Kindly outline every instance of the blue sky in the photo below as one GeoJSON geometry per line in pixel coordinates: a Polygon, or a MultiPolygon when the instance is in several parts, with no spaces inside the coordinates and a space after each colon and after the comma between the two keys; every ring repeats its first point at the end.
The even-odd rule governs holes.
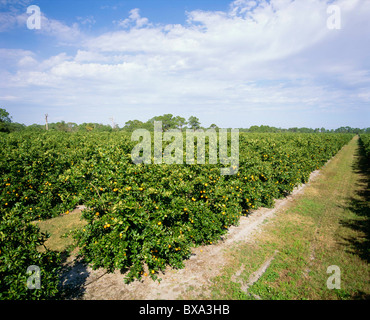
{"type": "Polygon", "coordinates": [[[186,117],[196,115],[204,126],[214,123],[222,127],[246,127],[263,124],[279,127],[324,127],[329,129],[347,125],[362,128],[370,126],[370,0],[339,0],[335,1],[317,0],[237,0],[233,1],[219,0],[132,0],[124,1],[102,0],[0,0],[0,106],[10,113],[14,121],[26,124],[43,123],[45,113],[49,113],[49,121],[110,123],[111,118],[122,127],[127,120],[138,119],[144,121],[154,116],[169,113],[186,117]],[[27,29],[27,7],[37,5],[41,11],[41,30],[27,29]],[[339,29],[330,29],[327,22],[338,23],[338,16],[340,20],[339,29]],[[328,10],[329,5],[335,5],[337,20],[333,21],[333,11],[328,10]]]}

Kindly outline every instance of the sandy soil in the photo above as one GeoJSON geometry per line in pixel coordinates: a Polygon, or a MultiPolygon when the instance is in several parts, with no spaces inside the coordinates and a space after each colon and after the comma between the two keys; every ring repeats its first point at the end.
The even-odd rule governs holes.
{"type": "Polygon", "coordinates": [[[239,225],[231,227],[226,235],[216,244],[199,247],[193,249],[191,257],[185,261],[185,268],[178,270],[167,268],[164,273],[158,275],[163,280],[159,283],[154,281],[148,277],[141,281],[135,281],[129,284],[124,284],[123,279],[125,276],[118,271],[108,274],[104,269],[94,270],[79,261],[71,259],[67,264],[69,271],[65,273],[63,280],[63,284],[74,289],[68,295],[68,299],[103,300],[107,299],[111,300],[138,299],[142,300],[163,299],[177,299],[189,289],[200,289],[204,285],[209,284],[210,279],[218,275],[227,261],[227,250],[238,243],[252,240],[255,233],[260,232],[265,221],[272,218],[278,210],[280,211],[289,205],[294,198],[303,193],[305,187],[319,175],[319,171],[314,171],[311,175],[308,183],[297,188],[288,196],[282,199],[276,200],[274,208],[261,208],[253,212],[247,217],[241,217],[239,225]]]}

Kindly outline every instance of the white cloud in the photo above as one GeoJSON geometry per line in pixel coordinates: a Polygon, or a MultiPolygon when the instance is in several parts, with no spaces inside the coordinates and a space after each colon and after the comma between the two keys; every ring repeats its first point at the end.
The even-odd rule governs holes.
{"type": "Polygon", "coordinates": [[[28,64],[32,61],[35,61],[35,55],[32,51],[20,49],[10,49],[0,48],[0,70],[6,70],[10,68],[13,68],[17,66],[21,68],[28,64]]]}
{"type": "Polygon", "coordinates": [[[56,38],[60,42],[66,44],[76,44],[80,42],[83,38],[83,34],[81,32],[77,23],[75,23],[71,26],[69,26],[60,21],[46,17],[43,13],[42,15],[41,20],[41,28],[37,31],[42,34],[56,38]]]}
{"type": "Polygon", "coordinates": [[[136,9],[131,10],[128,18],[121,20],[118,24],[126,29],[88,38],[82,34],[77,24],[70,26],[44,16],[42,23],[45,33],[67,43],[80,44],[75,55],[60,54],[37,63],[35,54],[27,52],[14,53],[18,69],[16,73],[7,74],[6,87],[10,96],[15,96],[44,105],[87,107],[93,108],[108,107],[125,121],[145,114],[146,118],[171,110],[177,114],[235,114],[237,124],[251,112],[283,111],[302,110],[325,110],[329,112],[346,108],[346,103],[355,104],[368,103],[369,97],[366,90],[370,82],[368,55],[370,46],[366,40],[360,41],[369,29],[370,4],[359,1],[336,1],[342,8],[343,30],[329,30],[326,26],[326,2],[318,0],[300,1],[281,0],[261,1],[238,0],[232,2],[228,12],[198,11],[187,12],[187,24],[153,24],[136,9]],[[35,99],[26,88],[41,90],[35,99]]]}
{"type": "Polygon", "coordinates": [[[33,1],[31,0],[0,0],[0,7],[7,8],[20,7],[18,6],[23,7],[27,5],[33,1]]]}
{"type": "MultiPolygon", "coordinates": [[[[75,23],[70,26],[60,21],[47,17],[41,10],[41,28],[38,30],[34,30],[35,32],[52,37],[57,40],[61,44],[75,44],[80,42],[84,36],[81,31],[78,23],[75,23]]],[[[0,33],[8,31],[15,28],[23,28],[25,31],[27,27],[27,19],[31,16],[26,11],[26,5],[30,2],[25,0],[21,2],[3,0],[4,5],[7,5],[6,11],[0,11],[0,33]],[[13,3],[19,4],[15,7],[13,3]]],[[[81,24],[93,24],[95,21],[91,15],[90,17],[78,19],[81,24]]]]}
{"type": "Polygon", "coordinates": [[[117,21],[113,21],[118,25],[125,28],[131,26],[133,26],[137,28],[140,28],[148,25],[149,21],[147,18],[143,18],[141,17],[139,11],[141,11],[137,8],[130,10],[130,14],[129,17],[123,20],[116,22],[117,21]]]}
{"type": "Polygon", "coordinates": [[[96,52],[83,50],[78,50],[74,60],[79,63],[90,62],[108,62],[110,59],[110,57],[108,57],[102,54],[96,52]]]}
{"type": "Polygon", "coordinates": [[[12,101],[17,100],[17,97],[13,96],[6,95],[8,96],[0,96],[0,100],[7,101],[12,101]]]}
{"type": "Polygon", "coordinates": [[[27,17],[28,17],[26,13],[20,14],[13,10],[9,11],[6,11],[0,12],[0,33],[8,31],[14,28],[23,27],[27,26],[26,25],[27,17]]]}
{"type": "Polygon", "coordinates": [[[216,60],[223,62],[228,55],[235,56],[242,63],[247,60],[250,64],[256,61],[276,60],[297,53],[314,44],[327,35],[329,31],[326,27],[326,8],[324,3],[320,1],[272,1],[270,6],[262,1],[252,12],[248,11],[248,15],[240,15],[236,9],[245,2],[237,1],[230,12],[217,12],[195,11],[188,13],[188,26],[173,25],[159,26],[147,26],[147,19],[140,17],[137,9],[131,11],[131,16],[120,23],[126,26],[133,21],[137,22],[135,27],[128,30],[109,33],[104,34],[96,39],[92,39],[85,44],[89,48],[106,52],[139,52],[143,51],[149,54],[168,54],[181,53],[190,54],[194,57],[206,57],[208,61],[214,64],[216,60]],[[315,4],[314,11],[312,4],[315,4]],[[144,28],[135,28],[139,26],[144,28]]]}
{"type": "Polygon", "coordinates": [[[83,17],[77,17],[77,20],[83,25],[94,25],[96,22],[95,18],[93,17],[95,16],[89,15],[91,16],[83,17]]]}
{"type": "Polygon", "coordinates": [[[21,68],[32,68],[38,63],[32,56],[28,55],[23,57],[18,61],[18,66],[21,68]]]}

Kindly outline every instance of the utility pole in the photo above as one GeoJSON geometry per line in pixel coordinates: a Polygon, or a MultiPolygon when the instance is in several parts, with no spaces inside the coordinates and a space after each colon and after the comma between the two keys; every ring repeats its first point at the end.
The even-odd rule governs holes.
{"type": "Polygon", "coordinates": [[[48,130],[48,114],[45,114],[46,128],[47,132],[48,130]]]}
{"type": "Polygon", "coordinates": [[[108,118],[111,120],[112,124],[112,129],[116,129],[115,128],[114,118],[112,117],[113,118],[108,118]]]}

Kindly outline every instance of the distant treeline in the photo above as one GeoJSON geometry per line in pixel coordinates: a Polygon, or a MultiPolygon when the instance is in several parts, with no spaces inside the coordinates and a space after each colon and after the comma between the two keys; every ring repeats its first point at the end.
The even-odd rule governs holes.
{"type": "Polygon", "coordinates": [[[279,128],[262,125],[260,126],[251,126],[250,128],[246,129],[241,128],[239,132],[257,132],[261,133],[266,132],[289,132],[312,133],[353,133],[357,134],[366,133],[370,133],[370,127],[364,128],[353,128],[348,126],[344,127],[340,127],[336,129],[325,129],[324,127],[320,128],[315,128],[315,129],[303,127],[300,128],[296,127],[286,129],[284,128],[279,128]]]}
{"type": "MultiPolygon", "coordinates": [[[[154,127],[154,121],[162,121],[162,127],[164,131],[171,129],[178,129],[182,130],[187,129],[207,129],[212,128],[216,129],[220,128],[216,124],[212,124],[208,127],[202,127],[198,118],[194,116],[190,116],[187,120],[180,116],[174,116],[171,114],[166,114],[154,117],[145,122],[138,120],[128,120],[123,127],[119,127],[117,124],[107,125],[99,123],[85,123],[79,124],[72,122],[61,121],[56,123],[48,123],[48,130],[53,131],[76,132],[88,132],[93,131],[100,132],[123,131],[131,132],[137,129],[146,129],[152,131],[154,127]]],[[[248,128],[239,128],[240,132],[256,132],[260,133],[277,132],[289,132],[312,133],[353,133],[357,134],[366,133],[370,133],[370,127],[366,128],[353,128],[348,126],[335,129],[315,128],[315,129],[303,127],[284,128],[280,128],[263,125],[259,126],[255,125],[248,128]]],[[[11,118],[6,110],[0,108],[0,132],[31,131],[46,131],[46,125],[34,124],[27,126],[23,124],[12,122],[11,118]]]]}

